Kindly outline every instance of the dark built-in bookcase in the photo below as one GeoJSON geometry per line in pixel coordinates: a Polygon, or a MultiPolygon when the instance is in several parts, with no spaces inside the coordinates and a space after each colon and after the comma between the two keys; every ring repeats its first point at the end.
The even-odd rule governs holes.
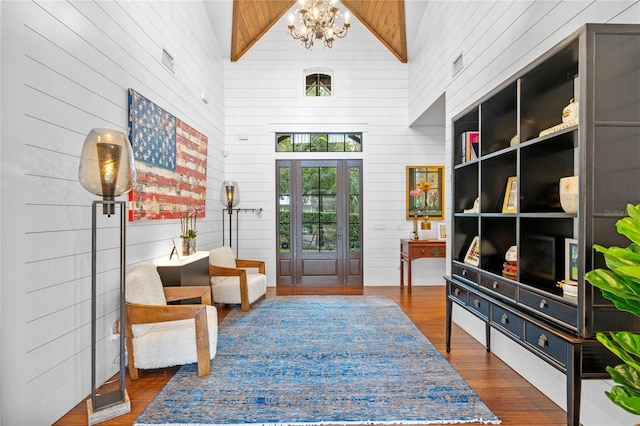
{"type": "Polygon", "coordinates": [[[579,425],[580,379],[608,377],[603,367],[620,363],[594,339],[596,331],[640,330],[638,318],[619,311],[583,278],[586,271],[605,266],[603,258],[592,249],[593,244],[626,246],[630,242],[616,232],[615,222],[626,215],[626,205],[640,203],[640,25],[587,24],[455,118],[452,124],[452,172],[453,202],[451,222],[451,276],[447,278],[447,350],[450,350],[451,312],[454,303],[485,321],[487,334],[486,347],[490,350],[490,328],[496,329],[567,375],[567,404],[568,424],[579,425]],[[564,296],[557,283],[565,278],[565,239],[578,240],[578,297],[564,296]],[[579,175],[578,213],[566,213],[560,204],[559,182],[562,177],[579,175]],[[540,132],[562,123],[562,111],[573,98],[578,102],[579,123],[540,137],[540,132]],[[462,134],[471,131],[480,131],[479,158],[464,162],[462,134]],[[517,177],[517,207],[514,213],[502,213],[509,177],[517,177]],[[510,277],[502,275],[505,254],[511,246],[518,246],[517,275],[510,277]],[[479,236],[480,258],[477,266],[465,262],[467,251],[475,236],[479,236]],[[479,212],[464,212],[472,207],[478,197],[479,212]]]}

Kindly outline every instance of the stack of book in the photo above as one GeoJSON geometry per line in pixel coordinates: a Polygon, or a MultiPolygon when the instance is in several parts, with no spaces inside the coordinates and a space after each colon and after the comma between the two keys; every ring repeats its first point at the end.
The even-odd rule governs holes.
{"type": "Polygon", "coordinates": [[[468,131],[461,134],[461,138],[462,148],[462,162],[472,161],[479,157],[479,131],[468,131]]]}

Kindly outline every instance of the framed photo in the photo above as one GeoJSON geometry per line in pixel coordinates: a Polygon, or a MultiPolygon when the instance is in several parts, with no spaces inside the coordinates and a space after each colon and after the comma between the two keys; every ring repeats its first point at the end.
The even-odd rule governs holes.
{"type": "Polygon", "coordinates": [[[446,223],[439,223],[438,226],[438,239],[441,240],[446,240],[446,223]]]}
{"type": "Polygon", "coordinates": [[[479,237],[475,236],[472,241],[467,251],[464,261],[464,263],[475,266],[479,266],[480,250],[479,241],[479,237]]]}
{"type": "Polygon", "coordinates": [[[506,187],[503,205],[502,213],[517,213],[517,201],[518,197],[517,190],[517,177],[509,177],[506,187]]]}
{"type": "Polygon", "coordinates": [[[572,284],[577,284],[578,280],[578,260],[579,256],[578,243],[577,239],[569,238],[565,238],[565,281],[572,284]]]}
{"type": "Polygon", "coordinates": [[[406,220],[419,220],[421,219],[440,220],[444,219],[444,166],[406,166],[406,220]]]}

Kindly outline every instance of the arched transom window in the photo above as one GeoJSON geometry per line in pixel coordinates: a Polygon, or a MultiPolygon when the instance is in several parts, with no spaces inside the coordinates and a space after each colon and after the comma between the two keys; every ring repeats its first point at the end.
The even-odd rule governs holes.
{"type": "Polygon", "coordinates": [[[306,75],[305,80],[305,96],[311,97],[332,96],[332,76],[328,74],[324,73],[312,73],[306,75]]]}

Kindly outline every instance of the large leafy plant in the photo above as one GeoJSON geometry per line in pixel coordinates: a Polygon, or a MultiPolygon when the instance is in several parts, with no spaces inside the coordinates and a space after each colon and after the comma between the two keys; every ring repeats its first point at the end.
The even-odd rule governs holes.
{"type": "MultiPolygon", "coordinates": [[[[640,317],[640,205],[634,206],[629,204],[627,208],[628,216],[616,221],[617,232],[631,240],[631,244],[625,248],[612,246],[608,248],[595,244],[594,249],[604,255],[608,269],[601,268],[590,271],[585,274],[585,279],[600,289],[604,297],[613,302],[617,309],[633,314],[640,317]]],[[[612,402],[633,414],[640,415],[640,335],[625,331],[606,333],[598,332],[596,338],[609,350],[620,358],[625,363],[612,367],[607,367],[607,371],[613,380],[617,384],[605,393],[612,402]]]]}

